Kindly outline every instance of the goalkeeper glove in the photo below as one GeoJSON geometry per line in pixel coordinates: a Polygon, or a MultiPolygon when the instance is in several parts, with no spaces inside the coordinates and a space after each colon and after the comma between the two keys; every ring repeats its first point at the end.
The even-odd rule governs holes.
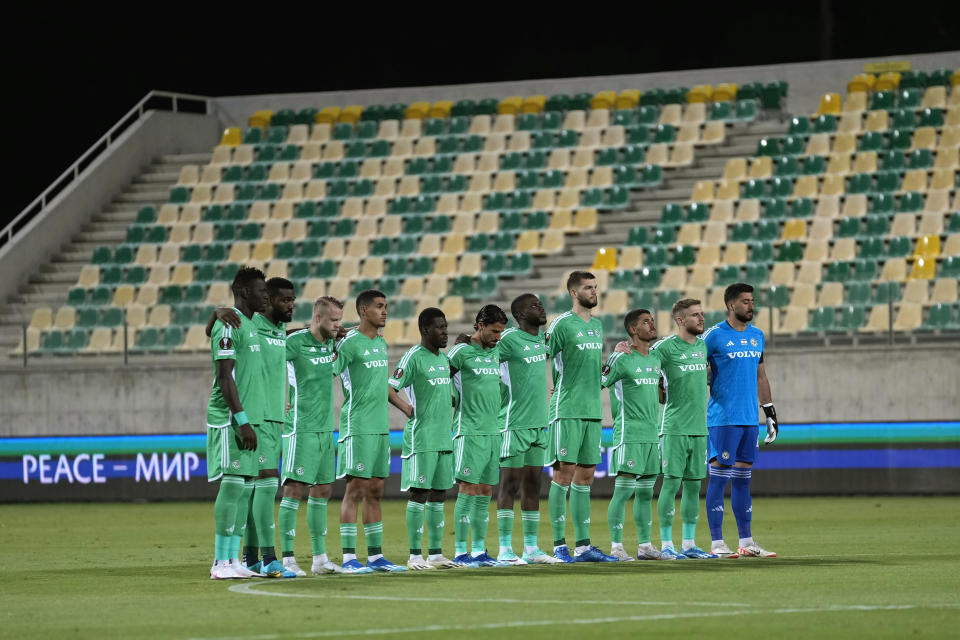
{"type": "Polygon", "coordinates": [[[761,405],[761,407],[766,417],[766,428],[767,434],[764,440],[764,444],[770,444],[774,442],[778,436],[779,424],[775,409],[772,403],[761,405]]]}

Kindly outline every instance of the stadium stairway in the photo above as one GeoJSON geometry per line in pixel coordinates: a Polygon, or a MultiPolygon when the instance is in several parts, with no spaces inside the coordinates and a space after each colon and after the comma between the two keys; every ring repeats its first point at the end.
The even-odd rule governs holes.
{"type": "Polygon", "coordinates": [[[56,308],[66,303],[68,292],[75,284],[83,266],[90,263],[94,248],[98,246],[115,246],[123,243],[128,225],[134,221],[140,207],[151,205],[158,207],[168,200],[171,188],[176,184],[183,166],[189,164],[204,164],[210,161],[211,153],[198,153],[159,156],[106,205],[97,213],[93,214],[82,230],[19,289],[17,294],[8,297],[0,317],[0,352],[8,352],[16,347],[22,335],[22,325],[29,322],[34,309],[43,306],[56,308]]]}

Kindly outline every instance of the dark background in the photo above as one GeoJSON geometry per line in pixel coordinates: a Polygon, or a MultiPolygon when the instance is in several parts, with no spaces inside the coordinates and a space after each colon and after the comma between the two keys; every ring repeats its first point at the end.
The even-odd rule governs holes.
{"type": "Polygon", "coordinates": [[[801,3],[735,3],[707,5],[658,3],[652,8],[645,4],[541,4],[524,16],[514,3],[394,5],[396,10],[358,2],[339,14],[340,3],[227,5],[220,11],[196,5],[150,4],[122,10],[82,4],[66,8],[17,3],[7,24],[5,80],[8,87],[6,129],[8,155],[16,159],[9,171],[0,225],[7,223],[152,88],[211,96],[466,83],[489,81],[618,74],[920,53],[960,49],[960,3],[896,3],[821,0],[801,3]]]}

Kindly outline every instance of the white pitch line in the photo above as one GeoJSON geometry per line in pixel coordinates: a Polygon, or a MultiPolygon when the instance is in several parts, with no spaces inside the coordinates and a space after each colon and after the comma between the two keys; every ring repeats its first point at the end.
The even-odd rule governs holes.
{"type": "Polygon", "coordinates": [[[827,607],[773,609],[663,614],[568,619],[560,621],[554,620],[527,621],[521,620],[484,623],[472,623],[468,625],[427,625],[412,627],[331,630],[294,633],[227,636],[212,638],[192,638],[188,640],[279,640],[283,638],[317,638],[347,636],[370,636],[411,633],[488,630],[545,626],[568,625],[587,625],[718,617],[761,614],[766,615],[805,613],[823,613],[853,611],[893,611],[926,608],[956,608],[960,605],[835,605],[827,607]]]}
{"type": "MultiPolygon", "coordinates": [[[[417,597],[349,594],[309,593],[281,593],[256,589],[259,585],[294,584],[290,582],[280,583],[276,581],[261,580],[253,582],[237,584],[229,587],[229,591],[242,594],[281,597],[363,600],[380,601],[458,603],[463,602],[463,598],[443,597],[417,597]]],[[[634,606],[667,606],[676,605],[753,607],[757,605],[746,603],[686,601],[682,602],[670,601],[631,601],[585,600],[576,599],[577,604],[621,605],[634,606]]],[[[546,599],[535,600],[507,598],[470,598],[471,603],[539,604],[565,604],[561,601],[546,599]]]]}

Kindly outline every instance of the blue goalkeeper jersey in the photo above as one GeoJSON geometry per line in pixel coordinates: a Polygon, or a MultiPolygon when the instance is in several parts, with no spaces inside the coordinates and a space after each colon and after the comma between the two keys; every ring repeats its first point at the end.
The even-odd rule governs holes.
{"type": "Polygon", "coordinates": [[[764,334],[760,329],[748,324],[742,332],[731,327],[726,320],[707,330],[703,335],[707,348],[707,356],[711,382],[707,413],[707,427],[735,425],[757,425],[759,421],[757,375],[758,367],[762,360],[764,348],[764,334]]]}

